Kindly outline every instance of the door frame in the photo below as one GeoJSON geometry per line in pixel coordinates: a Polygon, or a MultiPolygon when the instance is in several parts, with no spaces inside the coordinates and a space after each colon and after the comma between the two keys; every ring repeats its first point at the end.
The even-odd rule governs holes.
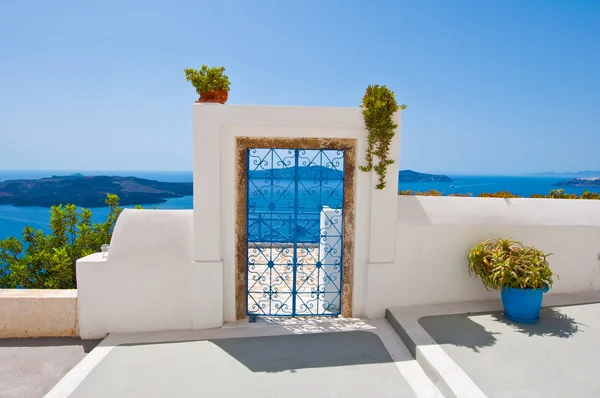
{"type": "Polygon", "coordinates": [[[247,148],[284,149],[317,149],[344,150],[344,179],[343,216],[343,253],[341,299],[341,316],[347,318],[352,317],[352,307],[354,264],[355,185],[356,157],[356,140],[343,138],[308,138],[236,137],[236,166],[235,247],[235,284],[235,292],[236,320],[245,319],[247,315],[247,213],[247,148]]]}

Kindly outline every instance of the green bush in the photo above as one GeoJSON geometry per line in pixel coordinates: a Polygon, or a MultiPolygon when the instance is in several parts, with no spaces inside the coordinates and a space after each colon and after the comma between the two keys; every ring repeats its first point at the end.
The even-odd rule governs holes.
{"type": "Polygon", "coordinates": [[[22,240],[12,237],[0,241],[0,288],[65,289],[71,289],[76,288],[76,259],[101,251],[101,245],[110,243],[115,224],[122,210],[119,206],[119,199],[117,195],[107,194],[106,204],[110,207],[109,215],[104,223],[91,223],[92,213],[89,209],[82,209],[78,210],[76,206],[71,204],[52,207],[50,211],[50,227],[52,232],[48,234],[28,226],[24,228],[22,240]]]}
{"type": "Polygon", "coordinates": [[[520,198],[522,197],[511,193],[507,191],[499,191],[501,192],[491,193],[485,193],[485,192],[478,195],[478,197],[502,198],[520,198]]]}
{"type": "Polygon", "coordinates": [[[192,83],[192,84],[196,89],[197,93],[207,92],[217,90],[223,90],[229,92],[230,88],[230,82],[228,76],[224,73],[225,69],[223,66],[219,67],[208,67],[207,65],[203,65],[200,70],[197,70],[189,68],[184,70],[187,81],[192,83]]]}
{"type": "MultiPolygon", "coordinates": [[[[564,193],[564,190],[560,189],[552,190],[546,195],[540,194],[532,194],[529,198],[561,199],[575,199],[596,200],[600,200],[600,193],[585,191],[580,195],[564,193]]],[[[489,193],[485,192],[478,195],[476,197],[487,198],[522,198],[522,196],[516,195],[506,191],[499,191],[501,192],[489,193]]],[[[399,190],[398,195],[432,196],[441,196],[444,194],[436,190],[430,190],[425,192],[408,190],[399,190]]],[[[461,194],[463,193],[453,193],[447,196],[464,197],[470,197],[473,195],[469,193],[461,194]]]]}
{"type": "Polygon", "coordinates": [[[467,255],[469,274],[479,277],[487,290],[491,289],[498,290],[506,287],[510,288],[533,289],[552,287],[554,276],[558,277],[551,271],[547,258],[552,254],[547,254],[533,247],[524,246],[521,242],[505,239],[497,239],[495,240],[487,240],[474,246],[467,255]]]}

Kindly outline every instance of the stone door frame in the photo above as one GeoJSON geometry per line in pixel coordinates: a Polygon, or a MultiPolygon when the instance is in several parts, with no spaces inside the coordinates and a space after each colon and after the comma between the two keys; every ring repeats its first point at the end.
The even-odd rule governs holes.
{"type": "Polygon", "coordinates": [[[344,179],[343,216],[343,254],[341,300],[342,304],[341,316],[347,318],[352,317],[352,308],[354,269],[354,243],[356,148],[357,144],[355,139],[337,138],[272,138],[236,137],[236,211],[235,242],[236,247],[235,264],[235,293],[236,320],[245,319],[247,315],[247,221],[247,148],[302,149],[319,149],[344,150],[344,179]]]}

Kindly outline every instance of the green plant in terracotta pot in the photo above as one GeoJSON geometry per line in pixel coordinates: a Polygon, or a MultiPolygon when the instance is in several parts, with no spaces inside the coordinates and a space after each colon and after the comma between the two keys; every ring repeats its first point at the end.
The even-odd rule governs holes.
{"type": "Polygon", "coordinates": [[[196,102],[210,102],[223,104],[227,101],[230,88],[230,82],[228,77],[225,73],[225,67],[208,67],[207,65],[203,65],[199,70],[188,68],[184,70],[187,81],[192,83],[200,97],[196,102]]]}
{"type": "Polygon", "coordinates": [[[474,246],[468,253],[469,274],[474,274],[481,279],[486,289],[500,290],[505,315],[509,320],[519,323],[533,323],[538,322],[543,300],[543,294],[548,292],[553,283],[553,277],[559,277],[551,271],[547,258],[552,254],[547,254],[533,247],[527,247],[520,242],[508,239],[498,239],[494,240],[487,240],[474,246]]]}

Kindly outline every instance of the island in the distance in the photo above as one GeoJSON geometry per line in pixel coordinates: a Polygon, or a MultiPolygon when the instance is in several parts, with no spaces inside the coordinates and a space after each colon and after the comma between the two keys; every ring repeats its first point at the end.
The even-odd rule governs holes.
{"type": "Polygon", "coordinates": [[[167,199],[193,195],[193,184],[189,182],[163,182],[133,177],[105,176],[85,176],[78,174],[65,176],[53,176],[48,178],[36,179],[9,180],[4,182],[0,182],[0,205],[31,206],[48,207],[60,204],[73,204],[84,207],[104,207],[107,193],[119,195],[121,205],[127,206],[164,203],[167,199]]]}
{"type": "Polygon", "coordinates": [[[554,186],[574,187],[589,188],[600,188],[600,177],[588,177],[584,178],[576,178],[569,180],[557,182],[554,186]]]}
{"type": "Polygon", "coordinates": [[[451,178],[445,175],[431,174],[421,173],[410,170],[400,170],[399,175],[399,182],[454,182],[451,178]]]}
{"type": "MultiPolygon", "coordinates": [[[[29,206],[48,207],[61,204],[72,204],[83,207],[105,207],[106,194],[110,193],[118,195],[120,199],[120,204],[124,206],[156,204],[166,202],[167,199],[193,195],[193,182],[162,182],[134,177],[108,176],[85,176],[81,174],[72,174],[65,176],[53,176],[48,178],[11,180],[0,182],[0,205],[29,206]]],[[[398,182],[453,182],[450,178],[444,175],[439,175],[420,173],[410,170],[400,170],[398,182]]],[[[275,173],[271,170],[257,170],[251,174],[254,178],[268,177],[273,174],[277,174],[278,178],[292,178],[295,173],[304,174],[300,166],[296,172],[293,168],[279,170],[275,173]]],[[[318,165],[321,178],[334,178],[339,179],[343,171],[329,169],[318,165]]]]}

